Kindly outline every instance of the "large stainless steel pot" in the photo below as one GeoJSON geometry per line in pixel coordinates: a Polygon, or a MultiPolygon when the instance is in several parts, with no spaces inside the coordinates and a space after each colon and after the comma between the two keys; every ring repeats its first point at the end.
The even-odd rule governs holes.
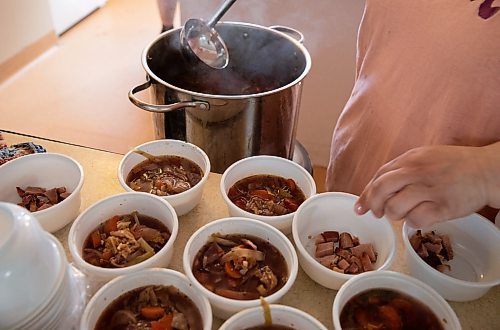
{"type": "Polygon", "coordinates": [[[179,40],[180,29],[169,30],[163,33],[146,47],[142,56],[142,63],[147,75],[147,82],[130,89],[129,99],[140,108],[154,113],[155,137],[181,139],[192,143],[202,148],[210,159],[213,171],[221,173],[235,161],[249,156],[263,154],[281,156],[292,160],[303,79],[310,70],[311,62],[309,53],[299,41],[276,29],[246,23],[224,22],[215,26],[227,45],[230,57],[228,68],[220,70],[211,68],[202,63],[193,63],[186,60],[181,52],[179,40]],[[134,94],[149,88],[151,97],[151,104],[141,100],[134,94]]]}

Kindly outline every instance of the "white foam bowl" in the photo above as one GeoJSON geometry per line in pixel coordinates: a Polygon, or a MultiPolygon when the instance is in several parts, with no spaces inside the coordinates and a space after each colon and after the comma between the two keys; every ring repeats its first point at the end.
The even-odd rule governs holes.
{"type": "Polygon", "coordinates": [[[8,202],[16,204],[22,201],[17,193],[16,186],[24,189],[28,186],[40,187],[48,189],[59,187],[65,187],[71,194],[68,198],[46,209],[34,212],[33,213],[44,229],[50,232],[55,232],[68,224],[78,216],[81,200],[81,191],[84,180],[84,174],[83,169],[79,163],[72,158],[65,155],[54,153],[38,153],[20,157],[6,163],[0,167],[0,201],[8,202]]]}
{"type": "Polygon", "coordinates": [[[292,225],[292,234],[297,250],[300,265],[309,277],[319,284],[328,288],[337,290],[348,280],[358,275],[338,273],[320,264],[315,257],[315,237],[322,232],[331,230],[340,232],[346,232],[358,237],[361,243],[371,243],[377,255],[377,260],[374,266],[375,270],[389,269],[394,259],[396,250],[396,243],[394,231],[390,222],[386,218],[376,219],[371,212],[361,216],[357,215],[354,211],[354,204],[357,198],[355,195],[337,192],[329,192],[315,195],[303,203],[295,213],[292,225]]]}
{"type": "Polygon", "coordinates": [[[171,260],[174,249],[174,244],[178,231],[178,221],[177,216],[172,206],[165,200],[151,194],[139,192],[128,192],[110,196],[99,201],[88,208],[75,220],[70,229],[68,237],[68,243],[69,249],[75,264],[88,278],[96,283],[104,283],[118,276],[133,273],[143,269],[155,267],[167,267],[171,260]],[[93,231],[102,223],[113,216],[118,215],[130,214],[134,211],[155,218],[163,223],[171,231],[171,236],[163,248],[150,258],[138,264],[122,268],[106,268],[95,266],[87,262],[83,259],[82,252],[85,241],[92,231],[93,231]]]}
{"type": "Polygon", "coordinates": [[[440,272],[430,266],[415,252],[408,240],[417,230],[404,223],[402,233],[407,262],[411,275],[419,279],[432,287],[446,299],[452,301],[469,301],[477,299],[487,293],[489,289],[500,284],[500,230],[491,222],[477,214],[473,214],[469,216],[436,224],[422,230],[422,234],[432,230],[439,234],[447,234],[450,239],[454,253],[454,258],[448,263],[451,267],[451,271],[440,272]]]}
{"type": "MultiPolygon", "coordinates": [[[[208,178],[210,171],[210,162],[208,157],[202,149],[193,144],[178,140],[165,139],[147,142],[135,148],[149,153],[156,156],[169,155],[183,157],[192,161],[198,165],[203,170],[203,175],[201,181],[188,190],[178,194],[160,197],[171,203],[179,217],[187,213],[197,206],[201,199],[204,186],[208,178]]],[[[121,185],[126,191],[133,192],[134,190],[127,185],[126,180],[128,175],[133,167],[146,160],[146,158],[130,150],[122,159],[119,164],[118,171],[118,178],[121,185]]]]}
{"type": "Polygon", "coordinates": [[[230,188],[239,180],[255,175],[271,175],[283,177],[284,179],[292,178],[305,195],[306,199],[316,194],[316,185],[312,176],[303,167],[296,163],[287,159],[279,157],[261,155],[263,156],[254,156],[245,158],[234,163],[223,173],[220,183],[220,188],[223,199],[227,206],[230,215],[236,217],[245,217],[255,219],[265,223],[269,224],[287,234],[291,233],[291,226],[293,217],[295,212],[278,216],[268,216],[258,215],[244,210],[235,205],[229,198],[227,194],[230,188]]]}
{"type": "Polygon", "coordinates": [[[391,271],[379,271],[375,272],[369,272],[358,275],[352,278],[343,285],[337,293],[333,304],[332,315],[335,329],[341,329],[340,316],[342,310],[347,302],[356,295],[368,290],[375,289],[385,289],[394,290],[412,297],[426,306],[435,314],[445,330],[460,330],[461,326],[455,313],[446,301],[432,288],[419,280],[407,275],[391,271]]]}
{"type": "Polygon", "coordinates": [[[239,300],[231,299],[218,295],[204,287],[195,277],[192,271],[192,266],[197,253],[207,243],[210,236],[215,233],[220,235],[239,234],[244,234],[258,237],[271,243],[274,247],[278,249],[283,256],[287,264],[288,276],[288,280],[282,288],[265,298],[269,303],[278,302],[289,290],[295,281],[298,270],[298,265],[297,256],[292,244],[285,235],[275,228],[265,223],[253,219],[238,217],[230,217],[217,220],[209,223],[200,228],[191,236],[186,245],[183,255],[183,266],[184,272],[200,293],[208,298],[212,306],[215,315],[222,319],[226,319],[232,315],[244,309],[255,307],[260,305],[260,299],[246,300],[239,300]]]}
{"type": "Polygon", "coordinates": [[[134,289],[150,285],[155,285],[174,286],[192,300],[199,310],[202,318],[204,330],[210,330],[212,327],[212,311],[208,300],[195,289],[184,274],[173,270],[165,269],[153,268],[118,277],[104,285],[91,299],[85,309],[80,324],[80,330],[93,330],[101,314],[106,307],[121,295],[134,289]]]}
{"type": "Polygon", "coordinates": [[[0,202],[0,315],[0,328],[14,328],[33,317],[38,317],[41,311],[49,307],[53,300],[64,279],[65,272],[67,265],[66,255],[62,246],[56,238],[42,229],[39,223],[31,213],[25,209],[14,204],[0,202]]]}
{"type": "MultiPolygon", "coordinates": [[[[296,308],[283,305],[272,304],[269,305],[272,318],[272,324],[290,327],[294,329],[321,330],[326,330],[328,329],[312,316],[296,308]]],[[[255,307],[238,312],[227,320],[218,330],[239,330],[264,325],[265,322],[263,308],[261,307],[255,307]]]]}

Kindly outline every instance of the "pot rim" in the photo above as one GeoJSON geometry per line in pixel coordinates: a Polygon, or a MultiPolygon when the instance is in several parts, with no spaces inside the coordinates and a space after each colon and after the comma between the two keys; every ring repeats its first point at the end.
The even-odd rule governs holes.
{"type": "Polygon", "coordinates": [[[144,48],[141,57],[142,66],[147,73],[149,77],[174,90],[198,97],[218,99],[230,99],[235,100],[251,98],[258,98],[280,92],[289,88],[301,82],[309,72],[311,67],[311,57],[304,45],[292,37],[284,33],[271,28],[251,23],[241,22],[225,21],[223,22],[219,22],[218,25],[237,25],[263,29],[287,39],[291,42],[301,51],[305,58],[305,66],[303,72],[293,81],[285,85],[275,89],[259,93],[235,95],[215,94],[210,94],[202,93],[178,87],[167,82],[158,77],[149,67],[147,63],[147,56],[151,48],[154,44],[165,36],[179,31],[183,28],[180,27],[163,32],[159,35],[144,48]]]}

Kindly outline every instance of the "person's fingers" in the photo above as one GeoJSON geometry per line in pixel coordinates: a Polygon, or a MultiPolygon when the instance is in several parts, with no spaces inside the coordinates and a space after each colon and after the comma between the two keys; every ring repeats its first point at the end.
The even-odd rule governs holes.
{"type": "Polygon", "coordinates": [[[360,202],[360,198],[358,198],[354,205],[354,210],[356,214],[361,215],[365,214],[369,209],[364,206],[363,202],[360,202]]]}
{"type": "Polygon", "coordinates": [[[426,186],[419,184],[411,184],[402,188],[402,189],[395,193],[385,201],[384,210],[385,216],[391,220],[400,220],[404,218],[410,211],[420,204],[424,202],[429,201],[429,190],[426,186]]]}
{"type": "Polygon", "coordinates": [[[372,182],[381,176],[388,172],[396,170],[400,168],[407,167],[411,164],[415,165],[420,162],[416,156],[418,155],[418,149],[411,149],[405,153],[389,161],[380,167],[377,171],[373,177],[371,181],[372,182]]]}
{"type": "Polygon", "coordinates": [[[434,202],[426,201],[419,204],[407,213],[405,217],[405,221],[412,227],[417,229],[424,228],[431,226],[436,223],[441,222],[447,220],[444,211],[444,209],[434,202]]]}
{"type": "Polygon", "coordinates": [[[384,210],[386,201],[405,187],[417,181],[419,176],[415,173],[406,169],[398,169],[391,171],[384,174],[369,184],[366,188],[366,192],[360,199],[360,205],[372,210],[373,214],[378,217],[382,217],[384,214],[384,210]]]}

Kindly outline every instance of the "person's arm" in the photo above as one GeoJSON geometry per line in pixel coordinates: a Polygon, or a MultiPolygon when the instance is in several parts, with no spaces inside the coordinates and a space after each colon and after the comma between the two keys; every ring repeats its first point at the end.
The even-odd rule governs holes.
{"type": "Polygon", "coordinates": [[[172,28],[173,27],[175,11],[177,4],[177,0],[157,0],[157,3],[163,27],[162,31],[165,31],[172,28]]]}
{"type": "Polygon", "coordinates": [[[419,228],[429,226],[436,223],[468,215],[477,211],[487,205],[496,208],[500,208],[500,141],[487,146],[480,147],[446,146],[429,146],[416,148],[409,151],[383,166],[379,170],[363,191],[355,205],[355,211],[359,214],[363,214],[371,210],[375,216],[380,217],[384,215],[393,220],[405,219],[411,226],[419,228]]]}

